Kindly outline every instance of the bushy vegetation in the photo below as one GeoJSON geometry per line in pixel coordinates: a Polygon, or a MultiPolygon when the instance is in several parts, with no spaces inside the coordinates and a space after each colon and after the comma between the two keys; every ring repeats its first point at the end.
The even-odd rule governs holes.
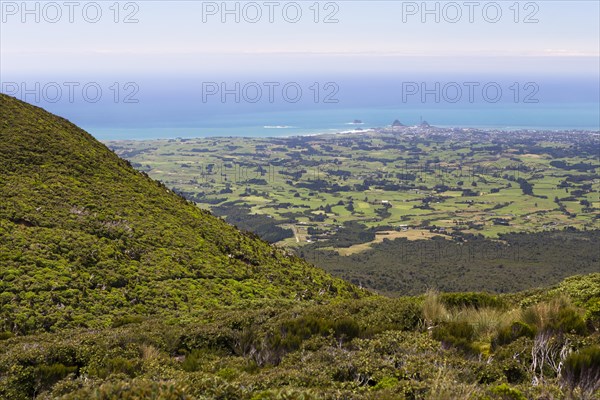
{"type": "Polygon", "coordinates": [[[0,399],[220,399],[224,400],[295,399],[497,399],[597,397],[600,345],[598,305],[600,274],[571,277],[555,287],[508,295],[430,292],[420,297],[386,298],[370,294],[335,278],[247,233],[242,233],[139,173],[69,122],[0,94],[0,378],[0,399]]]}
{"type": "Polygon", "coordinates": [[[581,349],[577,352],[571,354],[565,359],[561,377],[563,381],[569,390],[572,396],[576,389],[583,398],[591,398],[600,388],[600,346],[592,346],[581,349]]]}
{"type": "MultiPolygon", "coordinates": [[[[175,399],[453,399],[594,398],[598,393],[598,383],[600,334],[594,328],[578,332],[572,318],[560,318],[570,312],[584,317],[585,309],[573,305],[576,289],[599,278],[594,275],[572,278],[562,293],[540,300],[537,293],[497,297],[502,306],[445,305],[444,296],[434,293],[415,298],[349,300],[327,305],[269,307],[255,310],[209,310],[197,317],[179,321],[154,319],[133,322],[116,328],[63,330],[60,334],[46,333],[0,340],[0,398],[16,399],[141,398],[175,399]]],[[[488,297],[482,293],[453,294],[462,298],[488,297]]]]}
{"type": "Polygon", "coordinates": [[[89,327],[98,328],[129,323],[136,319],[160,314],[171,319],[194,315],[207,308],[239,306],[254,307],[265,301],[328,301],[338,298],[362,296],[366,293],[311,266],[306,262],[277,249],[250,233],[244,233],[173,193],[163,185],[135,170],[87,133],[63,119],[4,95],[0,95],[0,332],[19,334],[56,330],[69,327],[89,327]]]}
{"type": "Polygon", "coordinates": [[[223,204],[218,207],[214,207],[211,211],[216,215],[223,218],[229,223],[237,227],[246,231],[251,231],[263,239],[271,243],[275,243],[294,236],[292,229],[285,229],[275,224],[273,220],[266,215],[258,214],[251,214],[249,208],[241,207],[230,204],[223,204]]]}

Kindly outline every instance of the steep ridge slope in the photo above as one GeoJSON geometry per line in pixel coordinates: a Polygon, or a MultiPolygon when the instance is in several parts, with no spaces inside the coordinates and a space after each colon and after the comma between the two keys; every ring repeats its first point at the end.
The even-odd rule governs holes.
{"type": "Polygon", "coordinates": [[[182,317],[215,306],[246,306],[265,299],[318,301],[363,296],[364,292],[313,267],[303,260],[286,254],[249,233],[243,233],[171,192],[163,185],[138,172],[87,133],[66,120],[8,96],[0,94],[0,331],[10,331],[21,334],[64,327],[83,326],[96,327],[109,325],[119,318],[155,314],[182,317]]]}

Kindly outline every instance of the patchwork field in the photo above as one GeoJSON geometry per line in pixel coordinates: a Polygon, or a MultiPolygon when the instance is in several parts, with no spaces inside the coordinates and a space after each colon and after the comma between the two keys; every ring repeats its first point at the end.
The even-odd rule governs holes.
{"type": "Polygon", "coordinates": [[[390,295],[419,293],[433,287],[448,291],[462,290],[515,291],[542,285],[552,285],[572,274],[600,271],[600,203],[599,134],[592,132],[492,132],[403,127],[347,134],[282,138],[214,138],[113,142],[107,145],[137,168],[232,224],[288,249],[333,274],[361,286],[390,295]],[[454,257],[468,252],[469,257],[454,257]]]}
{"type": "Polygon", "coordinates": [[[402,128],[373,131],[363,133],[283,138],[214,138],[112,142],[107,144],[118,154],[131,161],[134,166],[206,208],[251,230],[267,221],[270,226],[285,229],[272,240],[288,246],[299,246],[333,236],[352,221],[377,230],[425,230],[448,236],[479,234],[492,239],[509,232],[536,232],[572,228],[580,230],[600,228],[598,133],[482,132],[471,130],[453,130],[402,128]],[[232,214],[245,214],[253,217],[234,219],[232,214]]]}

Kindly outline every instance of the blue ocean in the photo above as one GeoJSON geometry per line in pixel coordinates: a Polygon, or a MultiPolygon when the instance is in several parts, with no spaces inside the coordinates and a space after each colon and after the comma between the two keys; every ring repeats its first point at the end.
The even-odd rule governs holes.
{"type": "Polygon", "coordinates": [[[599,123],[598,104],[565,104],[524,109],[520,107],[504,107],[500,108],[478,107],[445,109],[394,107],[386,108],[361,108],[330,110],[321,110],[309,109],[300,111],[243,113],[235,115],[210,116],[199,120],[181,120],[149,126],[140,121],[140,127],[119,127],[91,124],[83,127],[100,140],[117,140],[130,139],[137,140],[181,137],[183,138],[222,136],[274,137],[334,133],[363,130],[391,125],[393,121],[398,120],[406,125],[417,125],[423,120],[436,127],[466,127],[488,129],[515,130],[520,129],[545,130],[600,130],[599,123]]]}
{"type": "MultiPolygon", "coordinates": [[[[147,78],[128,82],[114,77],[86,84],[83,78],[68,99],[66,90],[60,97],[61,83],[54,77],[55,84],[39,84],[35,93],[36,82],[27,82],[28,92],[12,93],[17,97],[65,117],[85,129],[100,140],[132,140],[226,136],[270,137],[333,133],[389,126],[395,119],[408,126],[426,121],[434,127],[464,127],[511,130],[517,129],[556,130],[600,130],[600,108],[599,79],[595,77],[544,78],[539,80],[532,76],[495,78],[450,76],[445,78],[384,76],[376,78],[365,76],[334,77],[330,76],[310,76],[299,80],[285,77],[210,78],[189,76],[175,79],[147,78]]],[[[3,92],[17,89],[3,82],[3,92]]]]}

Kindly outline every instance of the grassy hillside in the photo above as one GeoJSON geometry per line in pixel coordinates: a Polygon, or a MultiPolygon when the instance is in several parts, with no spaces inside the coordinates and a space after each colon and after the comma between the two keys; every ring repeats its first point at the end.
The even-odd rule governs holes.
{"type": "Polygon", "coordinates": [[[174,194],[163,185],[138,172],[87,133],[61,118],[5,95],[0,95],[0,330],[19,334],[54,330],[65,327],[105,327],[132,316],[163,315],[173,318],[181,318],[215,306],[246,306],[268,299],[283,301],[299,300],[318,301],[361,296],[363,292],[314,268],[301,259],[287,255],[251,234],[241,232],[174,194]]]}

